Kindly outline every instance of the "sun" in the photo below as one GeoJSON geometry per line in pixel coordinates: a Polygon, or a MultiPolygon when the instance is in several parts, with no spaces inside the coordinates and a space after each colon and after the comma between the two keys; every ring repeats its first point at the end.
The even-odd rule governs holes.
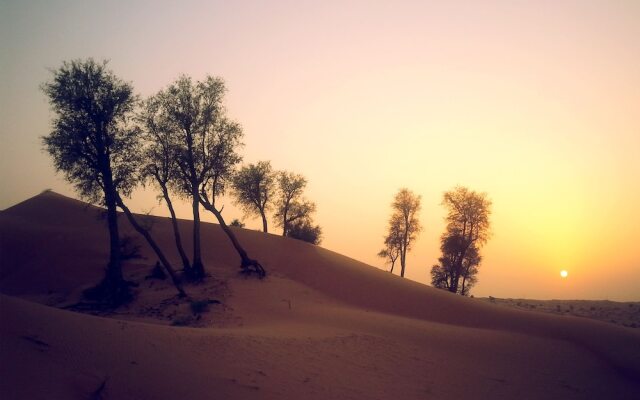
{"type": "Polygon", "coordinates": [[[564,270],[561,270],[560,272],[560,276],[563,278],[567,278],[568,276],[568,271],[564,270]]]}

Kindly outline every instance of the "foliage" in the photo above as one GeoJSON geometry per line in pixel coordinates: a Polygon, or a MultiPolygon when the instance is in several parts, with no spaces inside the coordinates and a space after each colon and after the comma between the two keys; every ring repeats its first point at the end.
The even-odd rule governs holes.
{"type": "Polygon", "coordinates": [[[419,219],[419,212],[421,208],[421,197],[417,195],[405,188],[401,188],[396,195],[392,204],[392,214],[389,221],[388,232],[385,238],[385,246],[377,255],[388,258],[392,263],[392,270],[396,260],[399,256],[401,265],[401,276],[404,277],[406,262],[406,257],[422,228],[419,219]]]}
{"type": "Polygon", "coordinates": [[[266,213],[271,207],[271,202],[275,192],[275,174],[269,161],[261,161],[255,164],[250,164],[241,168],[233,178],[233,184],[234,194],[237,203],[244,211],[247,215],[259,215],[262,219],[264,232],[268,232],[266,213]]]}
{"type": "Polygon", "coordinates": [[[140,159],[138,151],[139,139],[139,130],[131,123],[132,115],[137,99],[130,84],[121,80],[107,68],[107,62],[97,62],[92,59],[65,62],[58,70],[53,71],[53,80],[42,85],[42,89],[48,97],[53,111],[56,115],[49,135],[42,138],[46,150],[53,158],[55,169],[64,173],[67,180],[72,183],[83,197],[94,203],[100,202],[105,204],[105,191],[116,190],[128,197],[137,182],[137,172],[140,159]]]}
{"type": "Polygon", "coordinates": [[[309,219],[311,215],[316,209],[316,204],[303,198],[303,193],[307,183],[306,179],[301,175],[286,171],[278,172],[277,179],[277,197],[275,201],[275,212],[274,217],[277,226],[281,227],[283,230],[282,236],[287,236],[290,225],[299,220],[309,219]]]}
{"type": "Polygon", "coordinates": [[[481,247],[488,240],[490,223],[489,218],[491,211],[491,202],[485,193],[479,193],[459,186],[445,193],[443,197],[443,204],[447,209],[446,224],[446,230],[441,239],[441,249],[442,255],[439,259],[439,263],[433,266],[431,270],[432,283],[434,287],[440,288],[463,295],[469,295],[470,289],[475,285],[479,266],[482,260],[479,252],[481,247]]]}
{"type": "Polygon", "coordinates": [[[303,220],[297,220],[291,224],[287,233],[287,236],[293,238],[305,241],[312,244],[317,245],[321,244],[322,236],[322,228],[318,225],[313,225],[309,219],[305,219],[303,220]]]}
{"type": "Polygon", "coordinates": [[[233,219],[229,225],[230,226],[240,228],[244,228],[245,226],[245,224],[243,222],[236,218],[237,219],[233,219]]]}

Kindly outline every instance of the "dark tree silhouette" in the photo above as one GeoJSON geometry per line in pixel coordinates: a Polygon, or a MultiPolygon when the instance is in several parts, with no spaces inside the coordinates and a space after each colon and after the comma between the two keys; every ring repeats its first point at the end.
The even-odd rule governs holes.
{"type": "Polygon", "coordinates": [[[233,193],[236,199],[237,204],[249,215],[257,215],[261,217],[263,226],[263,232],[268,232],[267,220],[266,213],[271,206],[271,202],[275,192],[275,175],[269,161],[261,161],[256,164],[250,164],[240,169],[233,178],[233,193]]]}
{"type": "Polygon", "coordinates": [[[233,231],[228,226],[222,215],[222,207],[218,209],[216,203],[217,198],[224,195],[233,177],[234,169],[241,159],[237,152],[237,148],[241,146],[242,130],[239,124],[229,120],[222,112],[216,114],[212,123],[212,133],[204,144],[204,151],[208,159],[206,163],[208,167],[199,190],[199,200],[201,205],[215,216],[224,232],[237,252],[241,259],[241,272],[248,275],[255,272],[261,279],[266,275],[265,270],[257,260],[250,258],[233,231]]]}
{"type": "Polygon", "coordinates": [[[316,207],[315,203],[305,200],[302,196],[307,183],[306,179],[301,175],[283,171],[277,174],[277,196],[275,202],[275,207],[276,211],[274,217],[276,225],[283,228],[283,237],[288,235],[289,226],[297,221],[308,219],[313,212],[315,212],[316,207]]]}
{"type": "Polygon", "coordinates": [[[314,226],[309,218],[299,219],[291,223],[287,232],[287,236],[295,239],[302,240],[315,245],[319,245],[321,242],[322,231],[319,225],[314,226]]]}
{"type": "Polygon", "coordinates": [[[482,259],[479,252],[480,248],[488,240],[490,224],[489,217],[491,213],[491,202],[485,193],[479,193],[459,186],[443,194],[443,204],[447,209],[447,215],[445,219],[447,223],[446,230],[441,239],[441,247],[442,255],[439,259],[439,263],[433,266],[431,272],[433,286],[464,295],[468,295],[471,288],[477,281],[478,268],[482,259]]]}
{"type": "Polygon", "coordinates": [[[237,219],[233,219],[229,225],[230,226],[232,227],[243,228],[245,227],[245,224],[243,222],[236,218],[237,219]]]}
{"type": "Polygon", "coordinates": [[[107,67],[107,63],[88,59],[64,62],[62,66],[53,72],[53,80],[42,85],[42,89],[47,96],[55,116],[50,134],[42,138],[46,151],[52,156],[56,170],[64,173],[67,180],[73,184],[81,196],[93,203],[100,203],[105,206],[109,233],[109,261],[103,280],[95,287],[85,292],[86,296],[116,306],[132,299],[128,283],[123,278],[121,266],[121,253],[117,211],[118,192],[128,196],[137,182],[138,157],[137,152],[139,132],[130,122],[136,102],[132,86],[115,76],[107,67]]]}
{"type": "Polygon", "coordinates": [[[391,264],[390,272],[393,273],[395,263],[400,255],[402,241],[403,237],[400,230],[400,224],[389,225],[389,231],[387,235],[384,240],[384,247],[377,255],[382,258],[387,262],[391,264]]]}
{"type": "Polygon", "coordinates": [[[416,238],[422,229],[419,220],[419,213],[421,206],[421,198],[405,188],[401,188],[396,195],[392,204],[392,208],[393,212],[390,218],[389,223],[388,233],[385,239],[385,251],[390,245],[400,258],[401,271],[400,276],[404,277],[406,265],[406,256],[416,238]]]}
{"type": "Polygon", "coordinates": [[[222,102],[225,91],[224,81],[219,78],[208,76],[202,81],[194,83],[190,77],[182,76],[178,80],[154,96],[153,101],[158,103],[158,114],[168,130],[174,144],[174,154],[176,165],[175,188],[177,192],[191,201],[193,216],[193,258],[190,268],[184,271],[191,280],[203,280],[205,273],[201,255],[200,222],[200,189],[207,177],[216,159],[209,154],[209,143],[216,134],[216,127],[225,111],[222,102]]]}
{"type": "Polygon", "coordinates": [[[177,136],[170,123],[160,111],[160,102],[153,97],[144,102],[139,118],[144,130],[144,136],[146,147],[144,156],[143,177],[154,183],[161,191],[161,197],[165,202],[170,213],[175,242],[183,267],[183,271],[191,271],[191,266],[183,246],[175,212],[169,189],[170,185],[177,187],[175,183],[179,173],[177,165],[176,151],[178,147],[177,136]]]}

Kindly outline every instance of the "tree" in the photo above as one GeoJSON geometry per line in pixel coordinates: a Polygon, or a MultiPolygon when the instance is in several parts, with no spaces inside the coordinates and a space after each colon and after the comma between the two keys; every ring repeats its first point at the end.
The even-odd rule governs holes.
{"type": "Polygon", "coordinates": [[[245,227],[245,224],[240,220],[236,218],[237,219],[233,219],[229,225],[230,226],[232,227],[243,228],[245,227]]]}
{"type": "Polygon", "coordinates": [[[302,240],[315,245],[319,245],[321,241],[322,231],[319,225],[314,226],[309,218],[297,220],[291,224],[287,232],[287,236],[295,239],[302,240]]]}
{"type": "Polygon", "coordinates": [[[176,191],[191,202],[193,217],[193,258],[190,268],[185,271],[186,275],[193,280],[200,280],[204,278],[205,272],[201,256],[200,223],[200,188],[206,180],[215,158],[209,155],[209,144],[216,133],[216,125],[224,114],[224,108],[222,104],[225,88],[223,80],[215,77],[207,76],[204,81],[194,83],[190,77],[182,76],[172,84],[155,95],[151,101],[158,103],[158,116],[163,122],[163,127],[172,138],[173,154],[175,158],[176,172],[174,179],[174,186],[176,191]]]}
{"type": "Polygon", "coordinates": [[[233,183],[234,195],[238,204],[244,211],[247,215],[257,215],[262,218],[263,232],[268,232],[266,213],[271,206],[270,202],[275,192],[275,175],[269,161],[261,161],[256,164],[250,164],[240,169],[235,175],[233,179],[233,183]]]}
{"type": "Polygon", "coordinates": [[[53,80],[42,85],[42,89],[48,97],[52,109],[56,115],[52,125],[52,131],[42,139],[46,150],[52,156],[56,170],[64,173],[66,179],[75,186],[81,196],[93,203],[100,203],[105,206],[109,235],[109,260],[103,280],[95,287],[85,293],[89,297],[102,300],[111,305],[116,306],[130,300],[132,296],[128,284],[123,278],[121,264],[121,248],[117,212],[118,193],[128,196],[137,183],[138,158],[137,154],[139,131],[130,123],[136,101],[132,86],[115,76],[107,67],[107,63],[89,59],[64,62],[62,66],[53,72],[53,80]]]}
{"type": "Polygon", "coordinates": [[[406,256],[413,243],[422,229],[419,220],[419,213],[421,206],[421,197],[414,194],[406,188],[402,188],[396,195],[392,204],[392,214],[389,221],[388,233],[385,239],[385,251],[389,254],[398,254],[401,266],[401,276],[404,277],[406,262],[406,256]],[[391,245],[391,251],[388,250],[391,245]]]}
{"type": "Polygon", "coordinates": [[[234,168],[241,160],[236,149],[241,146],[242,130],[239,124],[229,120],[223,114],[219,114],[213,124],[214,133],[205,144],[207,154],[210,159],[208,162],[209,168],[200,187],[200,204],[214,215],[241,259],[241,272],[248,275],[255,272],[262,279],[267,273],[258,261],[249,257],[247,252],[242,246],[234,233],[226,223],[222,215],[223,206],[219,209],[216,205],[216,199],[224,194],[233,177],[234,168]]]}
{"type": "Polygon", "coordinates": [[[445,219],[447,223],[445,232],[441,238],[441,247],[442,255],[439,259],[439,263],[433,266],[431,272],[433,286],[464,295],[468,295],[471,288],[477,281],[478,268],[481,261],[480,250],[481,246],[485,244],[489,237],[491,202],[488,198],[486,193],[478,193],[463,187],[459,186],[443,194],[443,204],[447,209],[447,215],[445,219]]]}
{"type": "Polygon", "coordinates": [[[400,225],[396,224],[389,227],[389,232],[385,238],[384,243],[384,247],[377,255],[382,258],[387,262],[391,264],[390,272],[393,273],[395,263],[400,255],[402,239],[403,237],[400,230],[400,225]]]}
{"type": "Polygon", "coordinates": [[[144,156],[143,177],[151,182],[161,190],[161,194],[159,198],[164,200],[170,213],[176,248],[181,259],[184,271],[191,271],[191,266],[183,246],[176,215],[169,191],[169,185],[175,186],[176,179],[179,174],[177,164],[176,150],[178,146],[176,142],[177,138],[170,123],[160,111],[160,103],[157,98],[153,97],[144,102],[141,113],[138,118],[144,129],[144,136],[146,147],[144,156]]]}
{"type": "Polygon", "coordinates": [[[295,221],[308,219],[313,212],[315,212],[316,207],[315,203],[308,201],[302,197],[304,189],[307,183],[306,179],[301,175],[283,171],[277,174],[277,197],[275,201],[275,207],[276,211],[274,217],[276,221],[276,225],[283,228],[282,236],[287,236],[289,228],[295,221]]]}

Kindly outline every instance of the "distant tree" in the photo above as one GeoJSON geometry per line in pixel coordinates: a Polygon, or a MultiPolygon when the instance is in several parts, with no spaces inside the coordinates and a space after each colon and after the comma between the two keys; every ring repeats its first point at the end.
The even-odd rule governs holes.
{"type": "Polygon", "coordinates": [[[384,247],[377,255],[382,258],[391,265],[390,273],[393,273],[395,263],[400,255],[403,236],[400,230],[400,224],[396,224],[389,227],[389,231],[384,241],[384,247]]]}
{"type": "Polygon", "coordinates": [[[389,221],[388,233],[385,239],[385,250],[391,254],[398,254],[400,259],[401,271],[401,276],[404,277],[406,265],[406,256],[413,243],[422,229],[419,220],[419,213],[421,206],[421,198],[417,195],[405,188],[401,188],[396,195],[392,204],[392,214],[389,221]],[[391,247],[392,251],[388,251],[389,247],[391,247]]]}
{"type": "Polygon", "coordinates": [[[316,204],[303,198],[303,193],[307,183],[306,179],[301,175],[285,171],[277,173],[277,196],[275,202],[275,207],[276,211],[274,217],[276,225],[283,228],[282,236],[287,236],[290,225],[299,220],[304,220],[310,218],[310,215],[316,210],[316,204]]]}
{"type": "Polygon", "coordinates": [[[191,202],[193,217],[193,256],[191,267],[184,272],[191,280],[200,280],[204,278],[205,272],[201,254],[200,221],[200,189],[217,159],[208,153],[211,142],[217,134],[215,125],[220,122],[224,113],[222,102],[225,91],[224,82],[219,78],[208,76],[202,81],[194,83],[190,77],[182,76],[173,83],[155,95],[151,101],[157,103],[158,118],[162,121],[172,139],[173,153],[176,164],[176,173],[173,180],[176,191],[191,202]]]}
{"type": "Polygon", "coordinates": [[[136,101],[132,86],[115,76],[107,67],[107,63],[89,59],[64,62],[62,66],[53,72],[53,80],[42,85],[42,89],[47,96],[55,115],[52,130],[43,140],[46,151],[52,156],[56,170],[64,173],[67,180],[73,184],[81,196],[94,203],[100,203],[105,206],[109,233],[109,261],[103,280],[95,287],[84,293],[89,297],[102,300],[114,306],[129,301],[132,296],[128,284],[123,278],[121,264],[121,243],[118,224],[117,209],[118,192],[128,196],[138,181],[138,130],[130,123],[136,101]]]}
{"type": "Polygon", "coordinates": [[[468,295],[472,286],[477,282],[478,268],[482,259],[479,252],[480,248],[488,240],[490,224],[489,217],[491,213],[491,202],[488,198],[486,193],[478,193],[463,187],[459,186],[443,194],[443,204],[447,209],[447,215],[445,219],[447,223],[446,230],[441,239],[441,247],[442,255],[439,259],[439,263],[433,266],[431,272],[433,286],[464,295],[468,295]]]}
{"type": "Polygon", "coordinates": [[[240,169],[235,175],[233,179],[233,183],[234,195],[239,206],[249,215],[257,215],[262,218],[263,232],[268,232],[267,220],[266,213],[271,205],[275,191],[275,174],[269,161],[261,161],[256,164],[250,164],[240,169]]]}
{"type": "Polygon", "coordinates": [[[176,215],[170,193],[170,186],[179,187],[176,183],[179,173],[177,163],[178,136],[166,114],[160,112],[161,103],[157,98],[153,97],[144,102],[138,118],[143,127],[145,143],[144,162],[142,169],[143,177],[151,182],[161,190],[161,194],[159,198],[164,200],[169,211],[174,235],[175,244],[182,262],[184,271],[191,271],[191,266],[183,246],[176,215]]]}
{"type": "Polygon", "coordinates": [[[321,242],[322,231],[320,225],[313,225],[310,219],[300,219],[295,221],[291,223],[287,232],[287,236],[295,239],[302,240],[315,245],[319,245],[321,242]]]}
{"type": "Polygon", "coordinates": [[[229,225],[230,226],[234,227],[243,228],[245,227],[245,224],[243,222],[236,218],[237,219],[233,219],[229,225]]]}

